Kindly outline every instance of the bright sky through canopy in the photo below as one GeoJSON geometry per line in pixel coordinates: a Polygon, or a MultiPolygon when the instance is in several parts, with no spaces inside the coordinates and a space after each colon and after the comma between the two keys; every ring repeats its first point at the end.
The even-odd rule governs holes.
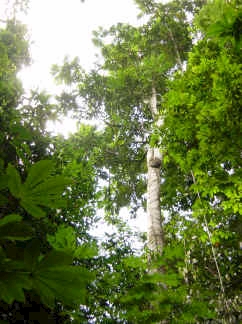
{"type": "MultiPolygon", "coordinates": [[[[98,53],[98,49],[93,46],[92,39],[93,37],[92,32],[101,26],[107,28],[119,22],[135,25],[142,22],[137,20],[138,10],[133,0],[87,0],[83,3],[79,0],[30,0],[28,14],[20,19],[28,26],[31,42],[31,54],[33,61],[30,67],[23,70],[20,75],[26,89],[40,88],[38,90],[45,90],[51,94],[55,94],[57,89],[50,73],[52,64],[62,64],[63,60],[66,55],[72,58],[79,57],[81,65],[86,69],[90,69],[96,60],[95,54],[98,53]]],[[[63,118],[62,123],[49,123],[48,128],[53,131],[65,135],[76,130],[76,121],[69,118],[63,118]]],[[[140,219],[144,215],[139,215],[138,219],[130,221],[130,225],[134,230],[138,228],[144,232],[146,227],[146,222],[140,219]]],[[[104,230],[113,232],[102,222],[102,236],[104,230]]],[[[99,235],[96,229],[94,235],[99,235]]]]}
{"type": "MultiPolygon", "coordinates": [[[[62,64],[63,60],[66,55],[72,58],[79,57],[81,65],[86,69],[90,69],[97,59],[95,55],[99,51],[94,46],[92,42],[93,37],[92,32],[101,26],[107,28],[114,24],[121,22],[133,24],[138,24],[137,20],[138,10],[133,0],[87,0],[83,3],[79,0],[30,0],[28,14],[20,18],[28,26],[31,42],[31,54],[33,61],[31,66],[25,69],[19,74],[23,82],[25,89],[34,89],[45,90],[51,94],[56,93],[57,90],[50,72],[52,64],[62,64]]],[[[63,118],[62,123],[54,122],[48,123],[48,129],[57,133],[61,132],[65,136],[76,130],[76,121],[67,118],[63,118]]]]}
{"type": "Polygon", "coordinates": [[[28,15],[22,19],[28,25],[32,42],[31,52],[33,59],[33,65],[21,74],[24,84],[28,88],[32,88],[37,86],[49,90],[53,85],[52,79],[49,73],[52,64],[61,64],[65,55],[72,57],[78,56],[83,67],[87,69],[91,67],[95,60],[95,54],[97,51],[92,43],[92,31],[98,29],[99,26],[108,27],[119,22],[125,22],[133,24],[137,24],[137,17],[138,11],[136,6],[132,0],[87,0],[83,3],[79,0],[44,0],[38,1],[34,0],[30,0],[28,15]]]}

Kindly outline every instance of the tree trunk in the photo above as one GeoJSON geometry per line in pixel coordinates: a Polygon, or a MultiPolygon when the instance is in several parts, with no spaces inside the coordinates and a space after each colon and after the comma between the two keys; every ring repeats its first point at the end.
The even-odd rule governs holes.
{"type": "MultiPolygon", "coordinates": [[[[147,207],[148,227],[147,231],[148,239],[148,247],[151,252],[162,254],[164,242],[162,227],[161,215],[160,200],[160,186],[161,182],[160,173],[161,167],[162,157],[158,148],[149,148],[147,154],[147,166],[148,170],[147,187],[147,207]]],[[[156,94],[155,86],[152,89],[152,95],[150,105],[151,113],[155,122],[158,116],[156,94]]]]}

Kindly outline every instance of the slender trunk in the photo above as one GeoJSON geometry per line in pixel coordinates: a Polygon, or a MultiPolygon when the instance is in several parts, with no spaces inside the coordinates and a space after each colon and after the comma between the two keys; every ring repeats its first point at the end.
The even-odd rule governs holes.
{"type": "MultiPolygon", "coordinates": [[[[162,161],[162,157],[158,148],[149,148],[147,154],[148,179],[147,180],[147,206],[148,228],[148,247],[152,252],[162,254],[164,243],[164,238],[162,226],[161,212],[160,201],[160,185],[161,181],[160,177],[160,173],[162,161]]],[[[150,102],[150,107],[153,119],[156,124],[161,126],[163,122],[160,118],[159,120],[157,105],[157,96],[156,91],[154,83],[152,89],[152,94],[150,102]]],[[[175,51],[176,55],[176,59],[180,69],[182,70],[182,62],[178,47],[171,29],[169,28],[168,24],[166,24],[169,36],[174,46],[175,51]]]]}
{"type": "MultiPolygon", "coordinates": [[[[151,252],[162,254],[163,247],[164,243],[161,218],[160,197],[160,185],[161,181],[160,176],[162,157],[158,148],[149,148],[147,154],[147,166],[148,170],[147,187],[147,207],[148,227],[147,231],[148,237],[148,246],[151,252]]],[[[152,89],[152,95],[150,105],[151,110],[154,121],[157,118],[158,112],[157,108],[156,91],[154,86],[152,89]]]]}
{"type": "Polygon", "coordinates": [[[160,197],[160,173],[161,161],[160,154],[157,154],[157,149],[149,148],[147,155],[148,172],[147,187],[147,206],[148,228],[148,246],[151,251],[161,254],[163,249],[163,237],[161,220],[160,197]]]}
{"type": "Polygon", "coordinates": [[[183,65],[182,67],[182,62],[180,54],[178,48],[177,44],[173,35],[172,31],[167,24],[168,33],[171,39],[174,46],[175,51],[176,55],[177,62],[181,71],[182,71],[183,65]]]}

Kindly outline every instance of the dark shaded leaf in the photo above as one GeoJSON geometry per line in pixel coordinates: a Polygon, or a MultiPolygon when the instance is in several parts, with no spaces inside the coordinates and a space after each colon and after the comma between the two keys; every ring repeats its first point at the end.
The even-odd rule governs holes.
{"type": "Polygon", "coordinates": [[[22,187],[20,174],[19,173],[16,169],[15,167],[10,164],[9,164],[7,168],[6,173],[8,177],[8,187],[12,195],[17,198],[20,198],[21,194],[21,187],[22,187]]]}

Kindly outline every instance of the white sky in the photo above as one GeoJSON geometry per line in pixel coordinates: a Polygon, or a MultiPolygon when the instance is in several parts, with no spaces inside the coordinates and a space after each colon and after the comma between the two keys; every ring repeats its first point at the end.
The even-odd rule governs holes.
{"type": "Polygon", "coordinates": [[[30,0],[30,6],[27,17],[23,17],[24,22],[28,25],[32,42],[31,51],[33,62],[31,68],[27,69],[21,74],[24,84],[28,88],[38,87],[48,89],[54,85],[49,73],[52,64],[61,64],[65,55],[72,57],[79,56],[81,65],[88,70],[93,64],[95,60],[95,55],[98,51],[92,43],[92,31],[98,29],[99,26],[108,27],[119,22],[127,22],[133,24],[137,23],[137,18],[138,11],[136,6],[132,0],[87,0],[83,3],[79,0],[30,0]]]}
{"type": "MultiPolygon", "coordinates": [[[[99,51],[94,46],[92,42],[93,37],[92,32],[100,26],[107,28],[114,24],[121,22],[129,23],[134,25],[138,23],[137,17],[138,13],[138,9],[133,0],[87,0],[83,3],[79,0],[30,0],[29,9],[27,15],[21,16],[21,20],[28,26],[31,43],[31,54],[33,62],[30,67],[24,69],[19,75],[23,82],[25,89],[33,89],[38,88],[41,90],[45,89],[50,93],[57,93],[57,88],[50,73],[52,64],[62,64],[63,60],[66,55],[72,58],[78,56],[80,60],[80,64],[86,69],[90,69],[94,64],[97,59],[95,56],[99,51]]],[[[53,122],[48,123],[48,129],[56,133],[60,132],[65,136],[76,130],[77,122],[68,118],[63,118],[63,123],[53,122]]],[[[1,8],[1,1],[8,1],[6,0],[0,0],[0,10],[1,8]]]]}

